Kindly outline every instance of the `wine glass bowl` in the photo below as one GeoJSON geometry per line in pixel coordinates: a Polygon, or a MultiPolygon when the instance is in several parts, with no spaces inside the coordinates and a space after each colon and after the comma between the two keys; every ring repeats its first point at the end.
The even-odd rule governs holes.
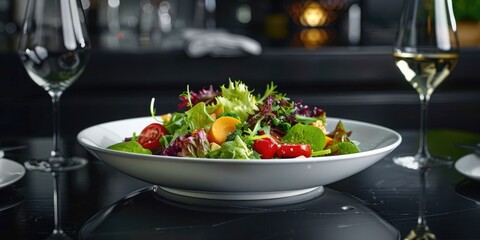
{"type": "Polygon", "coordinates": [[[20,53],[21,59],[30,78],[37,84],[43,88],[48,92],[63,92],[76,80],[77,80],[83,71],[84,65],[87,61],[80,58],[86,58],[82,55],[89,54],[85,52],[83,53],[72,51],[64,53],[53,53],[49,51],[42,46],[36,46],[33,50],[27,49],[23,52],[20,53]]]}
{"type": "Polygon", "coordinates": [[[59,149],[60,135],[60,97],[67,88],[81,76],[89,59],[91,46],[86,26],[86,20],[80,0],[29,0],[26,9],[25,16],[20,36],[18,52],[22,63],[30,78],[50,95],[52,100],[53,126],[53,148],[49,158],[28,161],[24,164],[28,170],[55,171],[64,171],[76,169],[85,165],[87,161],[79,157],[66,158],[59,149]]]}
{"type": "Polygon", "coordinates": [[[397,165],[414,169],[452,164],[450,161],[432,157],[428,149],[427,138],[428,106],[431,96],[436,88],[448,77],[455,67],[458,60],[459,50],[459,44],[457,39],[455,18],[453,14],[452,4],[452,0],[405,0],[393,50],[393,54],[396,65],[405,78],[417,92],[419,96],[421,105],[421,114],[419,148],[417,153],[413,155],[394,156],[393,160],[397,165]]]}

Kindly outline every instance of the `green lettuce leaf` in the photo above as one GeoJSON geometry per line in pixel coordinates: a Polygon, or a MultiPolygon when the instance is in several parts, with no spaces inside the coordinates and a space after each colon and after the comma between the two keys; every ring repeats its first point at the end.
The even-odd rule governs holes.
{"type": "Polygon", "coordinates": [[[344,125],[341,121],[339,121],[334,131],[331,133],[332,141],[331,145],[328,147],[331,151],[332,156],[333,155],[339,155],[356,153],[360,152],[360,150],[357,145],[350,140],[349,135],[352,133],[347,131],[344,125]]]}
{"type": "Polygon", "coordinates": [[[253,152],[239,136],[236,136],[234,140],[235,141],[228,141],[222,144],[221,146],[219,158],[233,159],[250,159],[253,152]]]}
{"type": "Polygon", "coordinates": [[[176,112],[177,113],[172,113],[170,120],[168,122],[164,122],[163,125],[166,129],[168,133],[172,134],[179,130],[180,129],[184,128],[187,124],[186,125],[186,120],[187,116],[185,114],[176,112]]]}
{"type": "Polygon", "coordinates": [[[168,135],[164,135],[160,140],[162,144],[162,146],[169,146],[177,137],[186,135],[188,132],[187,115],[183,113],[181,113],[175,112],[177,113],[173,113],[169,121],[164,123],[163,126],[167,129],[168,135]]]}
{"type": "Polygon", "coordinates": [[[188,123],[188,127],[189,127],[191,131],[196,130],[197,130],[204,128],[207,132],[214,121],[214,120],[207,111],[206,106],[204,102],[200,102],[195,105],[189,110],[185,112],[188,118],[186,122],[188,123]]]}
{"type": "Polygon", "coordinates": [[[312,151],[319,151],[324,149],[326,142],[325,135],[322,130],[314,126],[299,124],[297,124],[290,128],[290,129],[283,139],[284,143],[297,143],[310,144],[312,151]]]}
{"type": "Polygon", "coordinates": [[[134,139],[133,139],[130,141],[117,143],[106,148],[119,151],[127,152],[152,155],[151,154],[153,153],[148,149],[146,149],[142,147],[140,143],[139,143],[134,139]]]}
{"type": "Polygon", "coordinates": [[[330,148],[333,155],[340,155],[356,153],[360,152],[360,150],[357,145],[352,142],[337,142],[339,143],[332,144],[331,148],[330,148]]]}

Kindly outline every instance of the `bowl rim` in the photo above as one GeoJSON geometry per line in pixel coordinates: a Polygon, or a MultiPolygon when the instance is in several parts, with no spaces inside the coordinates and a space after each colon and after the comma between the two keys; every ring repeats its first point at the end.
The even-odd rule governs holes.
{"type": "Polygon", "coordinates": [[[395,130],[375,124],[361,121],[342,118],[328,117],[326,121],[337,121],[342,120],[354,124],[362,125],[382,130],[391,134],[396,140],[389,145],[374,149],[351,154],[330,156],[324,156],[304,158],[286,158],[264,159],[229,159],[207,158],[196,158],[175,156],[155,155],[150,155],[126,152],[115,150],[105,148],[93,145],[85,141],[83,135],[90,130],[97,127],[123,121],[131,121],[143,119],[149,117],[134,117],[136,118],[121,119],[97,124],[86,128],[80,131],[77,135],[77,140],[83,147],[99,152],[112,155],[123,156],[127,156],[145,159],[153,159],[162,160],[194,162],[223,163],[243,164],[247,163],[266,164],[304,163],[312,163],[322,161],[336,161],[366,157],[382,153],[393,150],[401,144],[402,140],[402,136],[395,130]]]}

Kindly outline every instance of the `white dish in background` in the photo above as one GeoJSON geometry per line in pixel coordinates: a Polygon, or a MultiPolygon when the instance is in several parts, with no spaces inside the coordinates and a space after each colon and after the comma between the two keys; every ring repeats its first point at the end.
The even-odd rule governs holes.
{"type": "MultiPolygon", "coordinates": [[[[112,167],[128,175],[156,185],[172,193],[188,197],[212,199],[248,200],[271,199],[294,196],[298,194],[304,194],[330,183],[343,179],[359,172],[379,161],[396,148],[402,141],[401,135],[390,129],[376,125],[352,120],[341,119],[347,129],[352,131],[351,139],[358,142],[362,152],[348,155],[290,159],[252,160],[190,158],[154,155],[146,155],[109,150],[107,147],[131,136],[133,132],[139,133],[145,126],[153,122],[152,117],[143,117],[109,122],[93,126],[83,130],[77,136],[79,143],[95,156],[112,167]]],[[[328,118],[327,123],[328,130],[332,131],[340,119],[336,118],[328,118]]]]}
{"type": "Polygon", "coordinates": [[[0,189],[8,186],[16,182],[22,178],[25,174],[25,168],[20,164],[14,161],[8,159],[2,158],[0,158],[0,189]]]}
{"type": "Polygon", "coordinates": [[[480,181],[480,157],[475,154],[472,153],[464,156],[457,160],[455,164],[455,168],[456,168],[458,172],[471,179],[478,181],[480,181]]]}

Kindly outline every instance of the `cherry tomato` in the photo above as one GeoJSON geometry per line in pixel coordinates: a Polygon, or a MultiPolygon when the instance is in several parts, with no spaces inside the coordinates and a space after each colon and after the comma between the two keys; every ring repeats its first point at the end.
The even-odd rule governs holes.
{"type": "Polygon", "coordinates": [[[166,134],[167,134],[167,131],[164,126],[158,123],[153,123],[146,126],[139,135],[137,140],[142,146],[144,148],[152,150],[157,148],[161,146],[160,139],[160,138],[166,134]]]}
{"type": "Polygon", "coordinates": [[[310,157],[312,152],[309,144],[281,144],[278,149],[276,153],[279,158],[293,158],[303,156],[307,158],[310,157]]]}
{"type": "Polygon", "coordinates": [[[277,151],[278,145],[276,142],[271,139],[272,138],[267,137],[267,138],[258,139],[254,141],[253,148],[254,150],[260,154],[262,159],[270,159],[274,157],[277,151]]]}

